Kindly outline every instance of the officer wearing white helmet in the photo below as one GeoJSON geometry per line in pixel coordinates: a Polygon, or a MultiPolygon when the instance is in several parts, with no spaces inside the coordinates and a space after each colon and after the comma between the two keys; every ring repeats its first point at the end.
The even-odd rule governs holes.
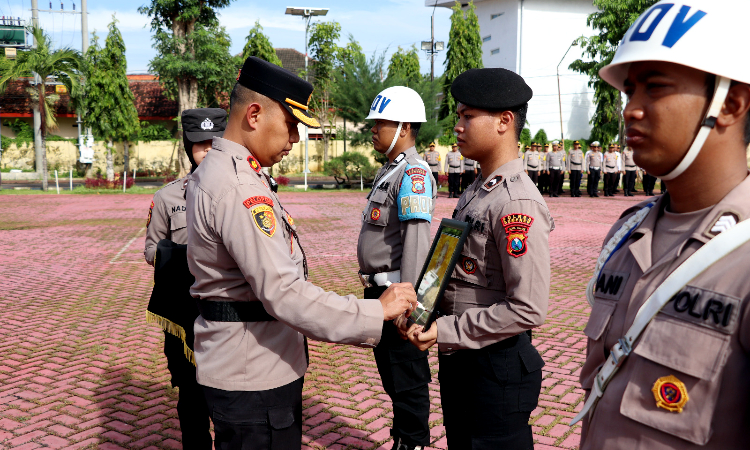
{"type": "Polygon", "coordinates": [[[750,139],[750,60],[737,57],[737,50],[750,47],[746,24],[750,11],[750,2],[721,0],[667,1],[658,2],[637,19],[625,36],[611,64],[600,70],[601,78],[629,96],[624,113],[627,145],[633,149],[636,165],[666,181],[667,193],[627,210],[610,231],[586,293],[593,310],[584,332],[588,337],[587,359],[579,376],[588,398],[575,422],[582,419],[581,449],[735,449],[748,447],[746,434],[750,426],[750,281],[746,275],[750,260],[750,183],[745,152],[750,139]],[[695,183],[710,178],[712,183],[695,183]]]}
{"type": "MultiPolygon", "coordinates": [[[[431,240],[430,224],[438,187],[429,166],[417,153],[415,142],[420,126],[426,119],[424,103],[418,93],[408,87],[394,86],[384,90],[374,99],[367,119],[375,121],[372,140],[375,150],[387,156],[389,161],[377,174],[362,217],[362,226],[358,240],[357,255],[365,298],[378,298],[389,284],[402,281],[416,283],[430,248],[431,240]]],[[[431,379],[427,351],[421,351],[400,337],[396,323],[384,322],[380,343],[373,351],[385,391],[391,398],[393,406],[393,422],[391,433],[394,439],[394,450],[418,449],[429,443],[429,383],[431,379]]]]}

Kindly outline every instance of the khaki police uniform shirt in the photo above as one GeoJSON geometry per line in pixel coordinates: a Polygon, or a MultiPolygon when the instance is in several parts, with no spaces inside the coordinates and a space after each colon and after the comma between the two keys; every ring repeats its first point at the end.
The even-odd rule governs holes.
{"type": "MultiPolygon", "coordinates": [[[[634,450],[639,449],[735,449],[748,447],[746,432],[750,426],[750,311],[748,304],[750,285],[747,269],[750,265],[750,244],[745,244],[692,280],[658,313],[636,342],[632,352],[611,380],[597,406],[592,419],[583,420],[582,449],[634,450]],[[653,388],[658,379],[674,376],[685,385],[688,400],[682,412],[672,412],[657,406],[653,388]]],[[[750,177],[746,179],[693,224],[687,235],[657,260],[653,254],[653,240],[659,238],[657,222],[668,202],[669,194],[660,197],[643,222],[606,264],[596,288],[596,300],[584,332],[588,338],[587,358],[580,375],[582,387],[589,391],[610,349],[632,324],[638,310],[655,290],[672,272],[721,230],[724,223],[744,220],[750,217],[750,177]]],[[[644,206],[645,202],[626,212],[610,231],[605,244],[627,219],[644,206]]]]}
{"type": "Polygon", "coordinates": [[[184,197],[187,178],[175,180],[157,191],[153,199],[149,212],[147,223],[147,230],[144,254],[146,261],[153,266],[158,242],[164,239],[168,239],[178,244],[187,244],[186,213],[186,202],[184,197]]]}
{"type": "Polygon", "coordinates": [[[603,156],[601,152],[597,151],[592,151],[586,154],[585,161],[585,171],[589,171],[591,169],[600,169],[602,166],[603,156]]]}
{"type": "Polygon", "coordinates": [[[441,158],[439,152],[435,150],[431,151],[425,151],[425,156],[424,160],[428,163],[431,172],[440,172],[440,164],[441,158]]]}
{"type": "Polygon", "coordinates": [[[636,171],[637,167],[633,157],[633,150],[625,150],[622,152],[623,170],[628,171],[636,171]]]}
{"type": "Polygon", "coordinates": [[[618,165],[618,154],[615,152],[607,152],[603,154],[603,173],[615,173],[619,172],[618,165]]]}
{"type": "Polygon", "coordinates": [[[543,156],[540,152],[536,151],[528,151],[525,153],[524,164],[524,170],[531,171],[540,171],[544,170],[544,163],[543,156]]]}
{"type": "Polygon", "coordinates": [[[518,151],[518,157],[519,159],[524,157],[524,153],[520,148],[518,151]]]}
{"type": "Polygon", "coordinates": [[[565,153],[562,149],[557,151],[552,151],[546,155],[546,170],[565,170],[565,153]]]}
{"type": "Polygon", "coordinates": [[[464,172],[474,172],[476,168],[477,164],[476,161],[468,158],[463,158],[463,166],[464,172]]]}
{"type": "Polygon", "coordinates": [[[357,255],[360,271],[364,274],[372,275],[378,273],[401,270],[401,282],[416,283],[431,245],[430,221],[417,218],[401,221],[398,212],[405,216],[412,212],[412,208],[419,208],[420,215],[432,215],[437,194],[437,185],[430,171],[426,171],[430,179],[431,192],[412,193],[414,195],[399,196],[407,167],[410,166],[426,170],[423,160],[419,156],[413,146],[402,153],[405,163],[401,164],[401,155],[380,169],[377,174],[365,208],[362,214],[362,223],[357,246],[357,255]],[[385,182],[377,184],[384,176],[388,176],[385,182]],[[417,202],[411,202],[412,197],[417,202]]]}
{"type": "Polygon", "coordinates": [[[549,235],[554,225],[545,201],[524,170],[522,161],[517,159],[502,166],[484,179],[479,178],[467,189],[459,200],[453,215],[456,220],[470,223],[470,232],[445,292],[440,308],[441,317],[437,319],[439,350],[445,352],[461,349],[479,349],[543,324],[546,317],[550,284],[550,268],[549,235]]]}
{"type": "Polygon", "coordinates": [[[584,155],[582,149],[571,149],[568,155],[567,160],[567,171],[574,170],[579,170],[579,171],[583,170],[584,159],[584,155]]]}
{"type": "Polygon", "coordinates": [[[462,173],[463,169],[461,153],[457,151],[455,152],[451,151],[446,154],[446,160],[444,170],[445,173],[462,173]]]}
{"type": "Polygon", "coordinates": [[[303,253],[295,236],[296,228],[294,221],[268,186],[269,181],[245,146],[220,138],[214,138],[212,149],[192,176],[187,188],[188,264],[196,280],[190,291],[193,297],[213,301],[261,301],[266,311],[279,321],[241,323],[208,321],[199,316],[194,325],[197,380],[200,384],[224,390],[258,391],[280,387],[303,376],[307,367],[303,334],[313,339],[372,347],[379,342],[383,320],[383,310],[378,300],[358,300],[353,295],[341,296],[324,290],[305,280],[303,253]]]}

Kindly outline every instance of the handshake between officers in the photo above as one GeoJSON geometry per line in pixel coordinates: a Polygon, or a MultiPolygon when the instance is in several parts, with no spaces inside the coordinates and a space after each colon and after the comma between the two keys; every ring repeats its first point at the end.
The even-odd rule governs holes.
{"type": "Polygon", "coordinates": [[[318,340],[375,348],[380,341],[384,323],[410,313],[416,303],[414,287],[408,283],[392,283],[378,299],[364,299],[327,292],[307,281],[307,264],[293,220],[270,187],[270,180],[261,169],[280,162],[299,139],[298,122],[317,128],[319,123],[309,114],[307,106],[313,87],[290,72],[251,56],[239,72],[230,100],[231,111],[223,138],[214,138],[211,150],[193,174],[187,188],[188,265],[196,280],[190,291],[199,304],[200,315],[195,322],[195,355],[198,383],[202,386],[215,431],[215,449],[299,449],[302,437],[301,408],[303,379],[308,365],[305,336],[318,340]]]}

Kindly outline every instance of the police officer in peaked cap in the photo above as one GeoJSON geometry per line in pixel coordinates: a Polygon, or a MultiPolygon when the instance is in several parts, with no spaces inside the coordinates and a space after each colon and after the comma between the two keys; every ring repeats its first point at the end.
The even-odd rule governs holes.
{"type": "MultiPolygon", "coordinates": [[[[177,407],[184,449],[208,450],[212,449],[212,439],[209,430],[209,413],[203,392],[196,380],[196,371],[192,357],[193,339],[193,322],[198,315],[198,310],[187,289],[183,292],[174,292],[189,285],[194,277],[186,271],[185,250],[170,252],[171,247],[187,244],[185,188],[188,181],[188,177],[171,182],[155,193],[148,215],[144,255],[147,262],[154,266],[158,245],[162,245],[162,259],[169,257],[177,258],[181,257],[183,261],[174,261],[171,266],[183,268],[182,273],[170,272],[162,274],[161,270],[167,270],[167,261],[159,261],[155,276],[155,284],[147,312],[148,319],[161,325],[165,333],[164,351],[172,378],[172,386],[179,387],[179,397],[177,407]]],[[[226,110],[214,108],[187,109],[181,114],[184,148],[191,165],[191,173],[196,169],[210,149],[213,137],[221,137],[226,126],[226,110]]]]}
{"type": "MultiPolygon", "coordinates": [[[[408,87],[394,86],[384,90],[374,99],[367,119],[376,121],[371,131],[374,149],[388,157],[388,161],[377,173],[362,216],[362,225],[357,244],[357,255],[365,298],[378,298],[392,282],[416,283],[430,247],[431,235],[430,227],[437,189],[429,164],[416,153],[415,142],[420,126],[426,119],[424,103],[418,93],[408,87]]],[[[393,406],[393,423],[391,431],[394,441],[393,450],[413,450],[429,444],[429,383],[431,378],[427,351],[420,351],[400,336],[396,324],[384,321],[381,341],[373,351],[385,391],[390,396],[393,406]]]]}
{"type": "Polygon", "coordinates": [[[215,448],[220,449],[300,449],[302,435],[301,412],[303,379],[308,365],[305,337],[372,348],[379,343],[384,320],[389,321],[410,312],[417,300],[413,286],[407,283],[394,283],[377,299],[358,299],[352,295],[342,296],[324,290],[307,281],[307,263],[294,220],[270,185],[270,180],[260,167],[270,167],[282,160],[299,140],[298,125],[320,126],[310,113],[308,102],[314,87],[292,73],[255,57],[249,57],[244,63],[230,97],[230,114],[224,136],[213,140],[212,148],[192,176],[187,192],[188,263],[195,280],[190,292],[198,301],[200,315],[195,322],[195,354],[198,382],[203,388],[215,430],[215,448]]]}
{"type": "Polygon", "coordinates": [[[523,127],[532,91],[520,76],[510,71],[498,69],[471,69],[458,76],[452,84],[451,93],[456,100],[459,120],[454,129],[462,154],[481,163],[483,173],[461,196],[453,213],[455,219],[469,223],[471,229],[438,310],[440,315],[428,331],[414,324],[407,333],[410,341],[422,350],[438,344],[440,393],[449,449],[469,449],[473,448],[531,450],[534,444],[532,430],[528,423],[531,412],[536,408],[541,387],[543,360],[532,344],[531,330],[542,325],[546,317],[550,283],[549,234],[554,224],[544,200],[524,170],[524,162],[517,157],[517,143],[523,127]]]}
{"type": "Polygon", "coordinates": [[[750,61],[736,57],[736,49],[750,46],[746,23],[750,13],[749,2],[703,0],[658,2],[641,15],[625,35],[611,63],[599,71],[600,78],[628,96],[623,115],[627,145],[633,149],[634,163],[665,181],[668,193],[627,209],[609,231],[586,292],[592,311],[584,332],[588,338],[587,357],[579,378],[588,396],[575,421],[582,420],[581,449],[645,449],[715,450],[748,448],[747,433],[750,426],[750,285],[746,272],[750,261],[750,190],[746,154],[750,138],[750,61]],[[713,177],[712,183],[695,183],[713,177]]]}

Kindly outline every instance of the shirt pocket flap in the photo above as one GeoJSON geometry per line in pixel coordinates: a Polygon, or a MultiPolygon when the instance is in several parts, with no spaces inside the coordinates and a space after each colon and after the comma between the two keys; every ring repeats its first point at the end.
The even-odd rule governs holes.
{"type": "Polygon", "coordinates": [[[186,227],[186,213],[180,212],[175,214],[170,217],[170,227],[171,231],[179,230],[186,227]]]}
{"type": "Polygon", "coordinates": [[[596,299],[590,315],[588,323],[583,331],[586,336],[593,340],[599,340],[608,325],[617,305],[616,302],[598,299],[596,299]]]}
{"type": "Polygon", "coordinates": [[[371,203],[377,203],[381,204],[385,203],[386,200],[388,196],[388,192],[387,190],[378,188],[372,194],[370,198],[371,203]]]}
{"type": "Polygon", "coordinates": [[[389,206],[387,203],[388,197],[388,191],[380,189],[376,189],[370,196],[370,200],[363,214],[363,218],[366,223],[379,226],[386,226],[390,215],[389,206]]]}
{"type": "Polygon", "coordinates": [[[713,380],[723,366],[726,347],[729,343],[730,336],[660,314],[646,328],[639,343],[634,347],[634,353],[656,363],[703,380],[713,380]]]}

